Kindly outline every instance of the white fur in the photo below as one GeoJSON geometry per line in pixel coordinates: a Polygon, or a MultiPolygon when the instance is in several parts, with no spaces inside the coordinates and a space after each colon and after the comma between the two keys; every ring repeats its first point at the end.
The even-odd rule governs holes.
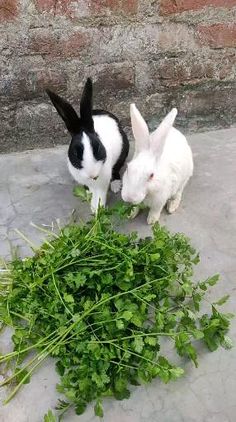
{"type": "Polygon", "coordinates": [[[163,208],[167,203],[167,208],[170,213],[174,212],[178,207],[181,200],[183,190],[193,172],[193,160],[191,150],[184,135],[173,127],[174,121],[178,111],[174,108],[165,118],[157,129],[147,138],[147,125],[135,106],[131,104],[131,116],[132,128],[135,126],[134,134],[135,138],[135,153],[133,158],[128,165],[123,177],[122,198],[126,201],[136,204],[143,202],[150,208],[148,219],[148,223],[152,224],[158,221],[163,208]],[[139,128],[138,141],[137,140],[137,128],[139,128]],[[141,142],[142,136],[145,142],[141,142]],[[149,178],[153,173],[153,178],[149,178]]]}
{"type": "Polygon", "coordinates": [[[106,202],[107,193],[111,179],[113,166],[117,161],[121,153],[123,140],[116,121],[107,115],[95,115],[93,118],[95,131],[99,137],[106,150],[107,157],[105,163],[96,160],[93,156],[92,150],[88,136],[84,133],[82,140],[84,147],[82,169],[78,169],[74,168],[68,159],[68,168],[73,178],[80,184],[86,185],[92,194],[91,207],[92,211],[95,213],[99,205],[105,206],[106,202]],[[97,179],[93,180],[95,176],[97,179]]]}

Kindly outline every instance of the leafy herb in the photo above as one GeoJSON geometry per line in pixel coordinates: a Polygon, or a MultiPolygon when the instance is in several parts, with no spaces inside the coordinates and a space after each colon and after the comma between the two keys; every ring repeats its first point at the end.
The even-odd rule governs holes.
{"type": "Polygon", "coordinates": [[[51,410],[47,411],[49,412],[44,416],[44,422],[57,422],[56,416],[54,415],[53,414],[51,410]]]}
{"type": "MultiPolygon", "coordinates": [[[[184,371],[169,361],[163,354],[163,337],[171,342],[177,353],[188,358],[197,366],[197,350],[194,343],[203,340],[212,352],[221,344],[225,349],[233,346],[227,334],[232,315],[220,313],[217,307],[226,301],[226,296],[213,304],[208,314],[200,315],[200,305],[208,288],[218,282],[218,275],[195,284],[192,280],[193,267],[199,260],[198,255],[190,245],[188,239],[182,234],[172,234],[157,224],[153,226],[153,238],[139,239],[136,233],[124,234],[114,230],[112,220],[114,215],[125,216],[132,210],[123,204],[109,210],[100,209],[97,216],[84,225],[71,225],[64,228],[52,240],[48,240],[35,252],[34,256],[26,259],[15,259],[7,265],[0,282],[0,319],[15,330],[12,338],[14,351],[0,357],[0,364],[12,363],[13,373],[1,385],[16,381],[6,403],[13,397],[24,383],[28,382],[35,369],[50,355],[56,359],[56,368],[61,378],[57,390],[65,395],[65,401],[60,400],[56,409],[60,419],[71,406],[78,415],[85,411],[87,403],[95,400],[95,415],[103,416],[102,399],[107,396],[112,396],[119,400],[130,397],[129,386],[151,381],[154,377],[159,377],[165,383],[180,377],[184,371]],[[32,351],[36,353],[30,359],[24,360],[32,351]]],[[[56,418],[50,410],[43,422],[54,422],[56,418]]]]}

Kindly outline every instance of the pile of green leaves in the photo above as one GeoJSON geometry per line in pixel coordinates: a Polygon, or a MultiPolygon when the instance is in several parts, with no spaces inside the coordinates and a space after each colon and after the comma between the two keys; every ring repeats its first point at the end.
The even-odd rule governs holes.
{"type": "MultiPolygon", "coordinates": [[[[95,401],[95,415],[103,416],[102,399],[107,396],[112,396],[119,400],[130,397],[129,385],[150,382],[157,376],[165,383],[181,376],[184,370],[170,362],[163,354],[163,337],[171,342],[178,355],[188,358],[198,366],[196,342],[203,341],[212,352],[220,345],[226,348],[231,347],[231,341],[227,336],[231,315],[221,313],[217,307],[227,301],[227,296],[210,305],[210,313],[202,315],[200,305],[208,288],[217,282],[218,275],[197,283],[192,282],[193,267],[200,259],[183,234],[173,235],[157,224],[153,227],[153,237],[141,239],[135,234],[123,234],[113,228],[111,214],[125,215],[128,211],[123,205],[111,210],[100,209],[97,216],[85,224],[67,226],[48,240],[35,252],[34,256],[26,259],[16,259],[9,263],[1,278],[2,288],[0,295],[0,318],[3,323],[13,328],[14,351],[0,357],[0,363],[7,365],[12,362],[13,373],[1,385],[10,384],[12,388],[6,403],[12,398],[23,384],[28,382],[33,372],[49,356],[56,358],[56,368],[60,376],[60,382],[57,386],[58,393],[64,393],[65,399],[59,401],[57,411],[59,418],[72,406],[79,415],[85,411],[87,403],[95,401]]],[[[45,421],[57,421],[51,410],[45,417],[45,421]]]]}

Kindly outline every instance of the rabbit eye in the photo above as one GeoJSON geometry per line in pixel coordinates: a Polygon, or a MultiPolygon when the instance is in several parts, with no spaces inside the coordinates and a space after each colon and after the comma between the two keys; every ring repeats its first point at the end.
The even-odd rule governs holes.
{"type": "Polygon", "coordinates": [[[149,177],[149,180],[152,180],[154,176],[154,173],[151,173],[149,177]]]}

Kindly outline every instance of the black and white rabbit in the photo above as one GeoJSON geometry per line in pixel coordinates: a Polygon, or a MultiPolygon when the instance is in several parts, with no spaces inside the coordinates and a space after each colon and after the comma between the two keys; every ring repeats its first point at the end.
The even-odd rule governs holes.
{"type": "Polygon", "coordinates": [[[91,204],[92,211],[96,212],[100,203],[101,206],[105,206],[108,189],[110,184],[112,192],[118,192],[121,187],[120,171],[125,162],[129,152],[129,142],[127,137],[123,130],[119,121],[113,114],[103,110],[93,110],[93,89],[92,80],[88,78],[85,85],[80,103],[80,118],[74,109],[68,102],[49,90],[46,91],[58,113],[64,121],[67,128],[72,137],[68,152],[68,168],[73,178],[80,184],[87,186],[92,195],[91,204]]]}

